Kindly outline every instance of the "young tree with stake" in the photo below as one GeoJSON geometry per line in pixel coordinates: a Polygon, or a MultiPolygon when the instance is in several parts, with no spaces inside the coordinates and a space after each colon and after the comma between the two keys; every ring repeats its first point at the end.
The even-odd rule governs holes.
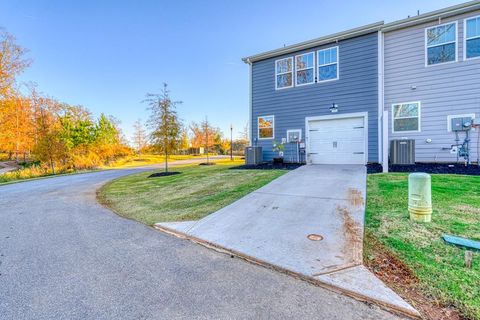
{"type": "Polygon", "coordinates": [[[152,144],[157,150],[165,155],[165,172],[168,172],[168,156],[178,149],[180,142],[180,135],[182,126],[177,114],[176,107],[183,102],[179,101],[172,101],[170,97],[170,92],[167,88],[167,84],[164,83],[163,88],[159,94],[154,94],[148,93],[144,102],[148,103],[151,114],[148,123],[151,130],[151,138],[152,144]]]}

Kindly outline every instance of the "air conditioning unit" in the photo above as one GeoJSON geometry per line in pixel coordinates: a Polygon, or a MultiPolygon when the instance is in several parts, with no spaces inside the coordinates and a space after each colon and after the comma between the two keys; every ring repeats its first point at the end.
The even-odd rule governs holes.
{"type": "Polygon", "coordinates": [[[400,140],[390,140],[390,163],[394,165],[411,165],[415,164],[415,140],[411,139],[404,139],[400,140]]]}
{"type": "Polygon", "coordinates": [[[258,165],[262,163],[263,163],[263,154],[262,147],[257,147],[249,146],[251,147],[246,147],[245,152],[245,159],[246,165],[258,165]]]}

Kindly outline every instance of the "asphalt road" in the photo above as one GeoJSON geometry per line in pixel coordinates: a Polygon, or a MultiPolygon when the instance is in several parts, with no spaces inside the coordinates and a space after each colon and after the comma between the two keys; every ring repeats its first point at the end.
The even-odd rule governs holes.
{"type": "Polygon", "coordinates": [[[387,312],[296,279],[213,251],[193,243],[164,234],[137,222],[122,218],[96,203],[95,190],[111,179],[135,172],[140,169],[128,169],[57,177],[0,186],[0,319],[236,319],[398,319],[387,312]]]}

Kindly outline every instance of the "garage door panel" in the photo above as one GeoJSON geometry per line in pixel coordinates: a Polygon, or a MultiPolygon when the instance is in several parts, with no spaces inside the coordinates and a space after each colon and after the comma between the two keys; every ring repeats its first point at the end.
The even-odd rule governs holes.
{"type": "Polygon", "coordinates": [[[353,118],[331,119],[309,121],[308,125],[309,129],[309,158],[312,163],[317,164],[365,164],[366,149],[364,121],[364,117],[355,117],[353,118]]]}

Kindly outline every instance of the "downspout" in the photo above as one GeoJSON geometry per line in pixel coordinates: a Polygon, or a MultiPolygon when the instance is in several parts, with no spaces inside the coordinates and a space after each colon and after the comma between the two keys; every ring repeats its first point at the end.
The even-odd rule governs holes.
{"type": "Polygon", "coordinates": [[[384,112],[384,34],[382,30],[379,30],[378,33],[378,159],[382,166],[384,173],[388,172],[388,112],[384,112]]]}
{"type": "Polygon", "coordinates": [[[252,72],[252,63],[249,58],[245,61],[248,63],[249,67],[249,112],[248,129],[248,133],[249,145],[252,146],[253,144],[253,138],[252,119],[252,115],[253,101],[253,97],[252,93],[253,89],[252,72]]]}

